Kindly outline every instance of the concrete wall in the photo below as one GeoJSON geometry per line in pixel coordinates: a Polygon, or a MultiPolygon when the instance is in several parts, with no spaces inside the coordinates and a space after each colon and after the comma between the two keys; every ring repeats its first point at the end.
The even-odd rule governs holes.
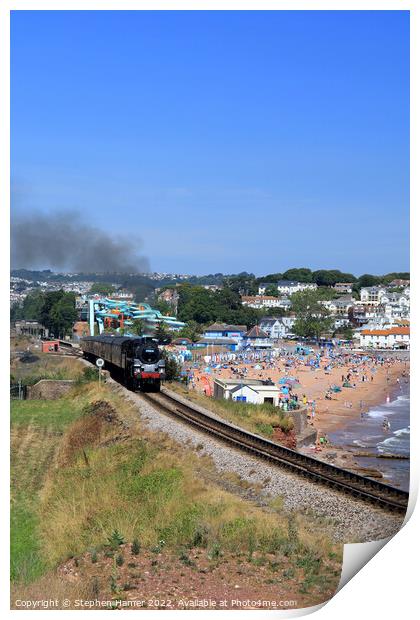
{"type": "Polygon", "coordinates": [[[300,434],[304,431],[307,426],[307,408],[300,408],[302,409],[288,411],[287,414],[289,416],[293,419],[294,425],[294,430],[296,434],[300,434]]]}
{"type": "Polygon", "coordinates": [[[75,382],[72,380],[51,380],[43,379],[34,385],[27,388],[27,399],[41,399],[54,400],[59,398],[68,392],[73,386],[75,382]]]}
{"type": "Polygon", "coordinates": [[[317,436],[317,432],[315,428],[311,426],[308,426],[307,415],[307,408],[303,408],[294,411],[286,412],[292,417],[294,424],[294,430],[296,437],[296,448],[298,449],[303,446],[312,444],[316,442],[317,436]]]}

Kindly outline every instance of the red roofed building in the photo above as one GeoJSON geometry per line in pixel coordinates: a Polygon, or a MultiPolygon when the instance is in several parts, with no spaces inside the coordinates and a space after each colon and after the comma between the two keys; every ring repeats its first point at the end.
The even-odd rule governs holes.
{"type": "Polygon", "coordinates": [[[265,332],[258,326],[255,326],[247,332],[244,337],[243,344],[244,348],[250,347],[256,349],[264,349],[271,348],[272,346],[269,335],[265,332]]]}
{"type": "Polygon", "coordinates": [[[410,326],[399,326],[386,329],[365,329],[360,332],[360,346],[364,348],[387,349],[410,349],[410,326]]]}

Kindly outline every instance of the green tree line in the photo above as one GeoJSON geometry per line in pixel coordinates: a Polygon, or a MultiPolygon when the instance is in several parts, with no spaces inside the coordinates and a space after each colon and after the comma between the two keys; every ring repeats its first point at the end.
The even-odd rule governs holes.
{"type": "Polygon", "coordinates": [[[22,305],[14,304],[11,309],[11,320],[14,321],[19,319],[36,320],[49,330],[50,334],[54,334],[55,337],[62,337],[71,332],[72,327],[77,318],[77,313],[75,305],[75,294],[71,292],[65,292],[62,290],[49,292],[36,291],[28,295],[24,300],[22,305]]]}

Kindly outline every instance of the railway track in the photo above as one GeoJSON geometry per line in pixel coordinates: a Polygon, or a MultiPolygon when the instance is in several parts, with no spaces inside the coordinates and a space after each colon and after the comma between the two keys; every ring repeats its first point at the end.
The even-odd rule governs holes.
{"type": "Polygon", "coordinates": [[[197,409],[193,404],[189,405],[162,390],[159,394],[142,393],[141,397],[166,414],[175,415],[179,418],[239,449],[266,460],[314,482],[323,484],[354,497],[359,498],[386,510],[401,513],[406,513],[409,494],[405,491],[324,462],[312,457],[304,455],[263,438],[197,409]]]}

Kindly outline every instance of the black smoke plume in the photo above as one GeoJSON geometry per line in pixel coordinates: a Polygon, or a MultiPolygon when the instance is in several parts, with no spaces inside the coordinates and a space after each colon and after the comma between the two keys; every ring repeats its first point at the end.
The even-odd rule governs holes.
{"type": "Polygon", "coordinates": [[[11,264],[14,269],[25,268],[29,269],[46,268],[89,273],[142,273],[150,271],[149,260],[139,253],[143,244],[139,238],[132,234],[123,236],[113,235],[86,223],[78,212],[66,211],[51,214],[43,213],[18,214],[11,218],[11,264]]]}

